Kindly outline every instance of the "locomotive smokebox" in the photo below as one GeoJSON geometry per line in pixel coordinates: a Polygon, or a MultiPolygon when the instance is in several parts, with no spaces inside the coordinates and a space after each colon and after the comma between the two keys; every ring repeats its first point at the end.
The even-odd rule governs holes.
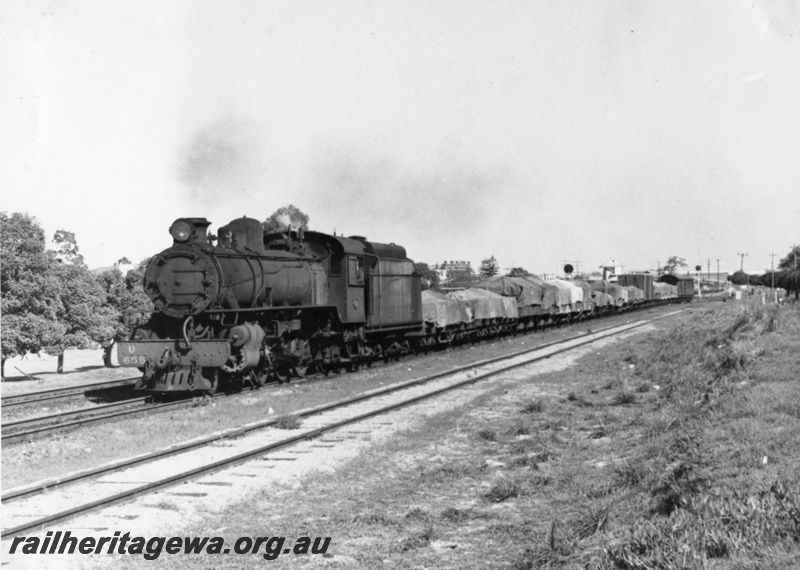
{"type": "Polygon", "coordinates": [[[154,304],[156,310],[174,318],[183,318],[200,314],[207,310],[253,309],[270,307],[321,304],[327,303],[327,287],[325,271],[319,263],[290,252],[274,251],[266,255],[263,242],[263,231],[260,221],[244,217],[220,228],[220,244],[217,248],[208,243],[206,234],[209,223],[205,218],[182,218],[175,221],[170,228],[175,244],[151,259],[145,272],[144,287],[154,304]]]}

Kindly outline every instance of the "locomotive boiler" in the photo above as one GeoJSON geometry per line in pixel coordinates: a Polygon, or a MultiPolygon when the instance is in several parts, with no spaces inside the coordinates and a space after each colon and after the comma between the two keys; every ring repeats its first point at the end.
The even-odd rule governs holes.
{"type": "Polygon", "coordinates": [[[157,392],[215,391],[222,382],[237,387],[246,382],[262,385],[270,376],[281,380],[304,375],[310,366],[326,372],[344,366],[352,369],[377,357],[386,358],[411,351],[411,340],[422,329],[420,278],[401,246],[373,243],[361,237],[348,238],[315,232],[287,231],[265,237],[260,221],[248,218],[237,219],[218,229],[218,236],[208,235],[209,221],[204,218],[180,218],[171,225],[172,246],[153,257],[146,268],[143,285],[155,308],[148,323],[134,330],[131,339],[118,345],[119,363],[137,367],[144,373],[136,388],[157,392]]]}

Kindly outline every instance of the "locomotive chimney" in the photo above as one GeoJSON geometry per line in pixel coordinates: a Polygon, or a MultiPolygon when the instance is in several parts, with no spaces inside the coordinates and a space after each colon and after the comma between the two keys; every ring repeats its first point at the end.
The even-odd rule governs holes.
{"type": "Polygon", "coordinates": [[[203,243],[207,243],[207,230],[210,224],[208,220],[204,218],[194,218],[192,220],[194,228],[192,239],[194,241],[203,243]]]}

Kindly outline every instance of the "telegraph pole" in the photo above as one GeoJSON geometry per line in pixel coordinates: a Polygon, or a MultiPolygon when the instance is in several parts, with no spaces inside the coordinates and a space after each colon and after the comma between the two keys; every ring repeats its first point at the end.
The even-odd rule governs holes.
{"type": "Polygon", "coordinates": [[[774,290],[774,258],[776,254],[774,252],[769,254],[771,257],[771,286],[774,290]]]}
{"type": "Polygon", "coordinates": [[[745,256],[749,256],[749,254],[747,253],[737,253],[741,258],[740,271],[743,272],[743,259],[745,256]]]}
{"type": "Polygon", "coordinates": [[[718,258],[716,258],[717,264],[717,288],[720,289],[720,278],[719,263],[720,259],[718,258]]]}
{"type": "MultiPolygon", "coordinates": [[[[711,283],[710,282],[710,263],[711,259],[709,258],[708,257],[707,266],[707,282],[711,283]]],[[[710,284],[709,285],[710,287],[710,284]]]]}
{"type": "MultiPolygon", "coordinates": [[[[749,254],[745,253],[737,253],[741,258],[740,272],[744,273],[743,272],[743,260],[745,256],[749,256],[749,254]]],[[[749,274],[747,277],[747,285],[746,289],[750,290],[749,289],[749,274]]]]}

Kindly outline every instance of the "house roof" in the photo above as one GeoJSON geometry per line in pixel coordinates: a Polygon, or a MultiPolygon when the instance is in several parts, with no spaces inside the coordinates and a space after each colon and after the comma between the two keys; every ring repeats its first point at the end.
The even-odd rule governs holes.
{"type": "Polygon", "coordinates": [[[611,258],[604,264],[600,266],[600,268],[619,267],[620,265],[616,260],[615,258],[611,258]]]}

